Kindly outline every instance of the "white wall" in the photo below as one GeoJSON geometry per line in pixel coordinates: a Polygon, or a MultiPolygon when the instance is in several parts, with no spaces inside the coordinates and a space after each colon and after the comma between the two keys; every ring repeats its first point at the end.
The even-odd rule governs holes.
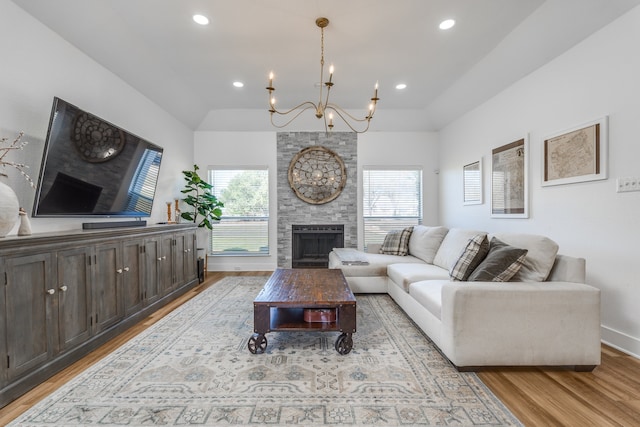
{"type": "Polygon", "coordinates": [[[602,340],[631,354],[640,355],[640,266],[637,240],[640,236],[640,192],[616,193],[616,177],[640,176],[640,56],[637,49],[640,36],[640,6],[631,11],[555,60],[518,82],[483,105],[449,125],[440,134],[440,217],[448,227],[473,227],[490,231],[520,231],[547,235],[559,243],[561,253],[585,258],[587,262],[587,283],[602,289],[602,340]],[[528,219],[490,219],[489,196],[483,205],[462,206],[462,166],[481,157],[485,160],[484,177],[485,197],[490,191],[491,149],[523,137],[529,133],[529,199],[530,215],[528,219]],[[604,116],[609,116],[609,176],[607,180],[547,187],[541,187],[542,140],[549,135],[604,116]]]}
{"type": "MultiPolygon", "coordinates": [[[[143,138],[162,146],[165,150],[159,179],[157,199],[149,222],[166,221],[166,203],[179,196],[183,183],[181,170],[190,168],[193,160],[193,135],[192,131],[117,77],[54,33],[8,0],[0,0],[0,56],[2,64],[0,68],[0,136],[12,138],[19,131],[24,131],[29,142],[24,152],[20,154],[29,167],[29,174],[37,181],[53,98],[58,96],[143,138]]],[[[78,228],[83,220],[40,218],[33,218],[31,222],[34,233],[78,228]]],[[[15,171],[6,169],[11,173],[11,185],[18,195],[21,203],[30,213],[35,192],[15,171]]],[[[17,226],[10,234],[17,233],[17,226]]]]}
{"type": "MultiPolygon", "coordinates": [[[[239,270],[245,271],[258,270],[274,270],[277,265],[277,173],[277,161],[276,132],[229,132],[197,131],[194,140],[194,156],[202,170],[212,165],[225,166],[231,165],[240,166],[267,165],[270,172],[270,216],[274,219],[270,222],[269,235],[271,254],[267,257],[209,257],[208,266],[210,270],[224,271],[239,270]]],[[[424,213],[425,223],[438,224],[438,175],[434,172],[437,168],[437,139],[435,134],[426,132],[369,132],[358,136],[358,172],[361,177],[362,165],[414,165],[423,167],[424,193],[424,213]]],[[[359,246],[362,247],[362,203],[358,196],[358,226],[359,246]]],[[[361,179],[358,193],[362,194],[361,179]]]]}

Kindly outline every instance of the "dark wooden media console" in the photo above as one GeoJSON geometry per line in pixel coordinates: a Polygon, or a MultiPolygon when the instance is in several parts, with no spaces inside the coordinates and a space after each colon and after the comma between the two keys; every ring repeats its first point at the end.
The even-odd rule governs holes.
{"type": "Polygon", "coordinates": [[[26,392],[187,291],[198,283],[197,264],[196,226],[191,225],[158,225],[154,226],[38,234],[23,237],[9,236],[0,240],[0,282],[3,286],[0,298],[0,352],[3,361],[0,365],[0,408],[26,392]]]}

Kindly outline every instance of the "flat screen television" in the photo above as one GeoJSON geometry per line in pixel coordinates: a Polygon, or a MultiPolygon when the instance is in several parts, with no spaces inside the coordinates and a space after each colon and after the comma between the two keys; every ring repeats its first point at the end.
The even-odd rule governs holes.
{"type": "Polygon", "coordinates": [[[55,96],[53,103],[33,209],[33,217],[127,217],[134,218],[150,216],[153,204],[163,151],[162,148],[55,96]]]}

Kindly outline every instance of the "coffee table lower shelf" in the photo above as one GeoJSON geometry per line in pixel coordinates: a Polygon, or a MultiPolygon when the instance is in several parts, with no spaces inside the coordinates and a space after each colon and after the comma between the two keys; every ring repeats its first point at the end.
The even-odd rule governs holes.
{"type": "MultiPolygon", "coordinates": [[[[335,320],[327,321],[305,321],[305,310],[320,308],[316,307],[276,307],[265,305],[254,305],[254,333],[248,342],[248,350],[254,354],[265,353],[267,345],[267,340],[265,334],[269,332],[291,332],[302,331],[311,332],[315,331],[322,332],[328,332],[337,331],[342,332],[335,341],[335,350],[342,355],[348,354],[353,348],[352,334],[355,330],[355,326],[351,329],[345,332],[343,319],[347,320],[353,318],[355,324],[355,305],[348,305],[329,308],[323,306],[321,310],[335,310],[335,320]]],[[[348,320],[349,327],[352,322],[348,320]]]]}

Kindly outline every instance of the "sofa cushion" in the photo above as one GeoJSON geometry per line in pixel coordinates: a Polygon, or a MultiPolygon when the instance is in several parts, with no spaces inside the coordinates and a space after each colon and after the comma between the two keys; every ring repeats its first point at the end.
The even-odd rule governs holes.
{"type": "Polygon", "coordinates": [[[428,310],[432,314],[439,319],[441,319],[442,299],[442,287],[447,283],[451,283],[447,280],[426,280],[412,283],[409,288],[409,293],[417,302],[428,310]]]}
{"type": "Polygon", "coordinates": [[[409,241],[414,227],[408,227],[401,230],[393,230],[388,232],[380,249],[381,254],[405,256],[409,253],[409,241]]]}
{"type": "Polygon", "coordinates": [[[489,252],[485,258],[469,277],[467,281],[505,282],[513,278],[520,268],[521,268],[528,251],[508,245],[495,237],[492,237],[490,244],[489,252]]]}
{"type": "Polygon", "coordinates": [[[408,291],[410,283],[431,279],[449,279],[449,275],[448,271],[434,265],[425,263],[417,264],[401,263],[403,264],[392,264],[387,267],[387,276],[395,283],[406,291],[408,291]]]}
{"type": "Polygon", "coordinates": [[[413,231],[409,240],[409,254],[421,259],[427,263],[432,265],[435,256],[442,242],[448,231],[447,227],[439,226],[429,226],[419,225],[413,227],[413,231]]]}
{"type": "Polygon", "coordinates": [[[452,267],[458,259],[470,239],[479,234],[486,235],[486,232],[465,229],[453,228],[448,231],[438,250],[434,259],[433,264],[450,271],[452,267]]]}
{"type": "Polygon", "coordinates": [[[466,281],[471,274],[484,259],[489,251],[489,241],[486,235],[479,234],[470,239],[466,247],[458,259],[450,270],[450,276],[452,280],[461,281],[466,281]]]}
{"type": "Polygon", "coordinates": [[[558,244],[552,240],[544,236],[528,234],[508,233],[495,233],[494,236],[509,245],[529,250],[522,267],[514,277],[512,281],[542,281],[546,280],[550,273],[555,261],[558,250],[558,244]]]}

